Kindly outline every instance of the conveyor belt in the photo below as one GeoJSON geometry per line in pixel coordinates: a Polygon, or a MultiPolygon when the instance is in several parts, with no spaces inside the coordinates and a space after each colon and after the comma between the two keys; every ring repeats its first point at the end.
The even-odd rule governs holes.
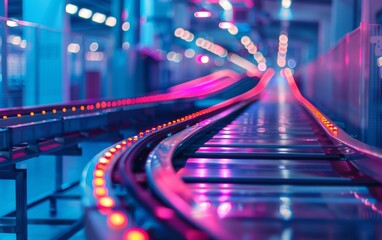
{"type": "MultiPolygon", "coordinates": [[[[189,140],[184,140],[172,163],[176,173],[187,185],[182,185],[185,192],[191,192],[193,201],[192,209],[202,209],[215,215],[220,230],[228,232],[227,238],[244,239],[378,239],[381,235],[382,220],[380,208],[382,199],[381,193],[382,187],[381,183],[357,170],[347,158],[346,153],[355,153],[352,149],[329,137],[327,133],[297,101],[283,79],[273,83],[262,97],[239,113],[223,118],[189,140]]],[[[153,175],[151,185],[159,191],[163,190],[156,182],[156,178],[152,168],[148,167],[148,175],[153,175]]],[[[170,202],[170,206],[176,206],[175,200],[165,199],[171,195],[160,194],[165,202],[170,202]]],[[[194,216],[191,221],[200,222],[201,228],[205,219],[194,216]]],[[[207,227],[203,230],[220,231],[207,227]]]]}
{"type": "Polygon", "coordinates": [[[87,212],[86,217],[88,237],[94,239],[119,239],[130,234],[139,234],[144,239],[334,239],[377,239],[382,233],[381,183],[367,166],[375,165],[380,159],[380,155],[372,150],[366,152],[343,140],[345,133],[333,124],[312,105],[304,104],[288,79],[294,94],[283,79],[274,79],[271,85],[264,90],[273,71],[264,74],[258,85],[245,93],[209,108],[148,130],[114,145],[98,155],[86,170],[84,181],[87,212]],[[129,224],[110,225],[113,214],[119,214],[124,219],[128,219],[129,224]],[[97,227],[107,224],[106,228],[97,227]],[[362,171],[357,167],[362,165],[362,171]]]}

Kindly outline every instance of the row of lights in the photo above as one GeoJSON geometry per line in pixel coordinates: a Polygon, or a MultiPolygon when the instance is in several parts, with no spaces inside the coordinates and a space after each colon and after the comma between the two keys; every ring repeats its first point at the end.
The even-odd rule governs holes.
{"type": "MultiPolygon", "coordinates": [[[[110,108],[121,107],[129,105],[143,104],[148,103],[160,102],[165,101],[172,100],[176,98],[176,96],[165,94],[160,94],[156,95],[142,97],[132,98],[127,98],[118,100],[108,101],[101,101],[94,104],[90,104],[78,106],[66,107],[58,108],[54,108],[50,110],[42,110],[40,113],[43,115],[50,113],[52,114],[56,114],[60,112],[65,113],[70,112],[83,111],[87,110],[90,111],[110,108]]],[[[19,119],[23,116],[35,116],[35,112],[31,111],[31,112],[24,115],[20,113],[16,115],[19,119]]],[[[5,115],[1,118],[5,120],[9,117],[5,115]]]]}
{"type": "Polygon", "coordinates": [[[8,43],[9,43],[15,46],[19,46],[20,48],[24,48],[24,50],[27,46],[27,42],[26,40],[21,38],[20,36],[14,35],[9,35],[7,39],[8,43]]]}
{"type": "MultiPolygon", "coordinates": [[[[226,57],[228,53],[228,51],[223,47],[210,41],[200,37],[200,38],[196,39],[196,46],[200,47],[220,57],[226,57]]],[[[191,42],[194,40],[194,34],[189,31],[182,28],[177,28],[174,32],[174,36],[175,36],[184,40],[184,41],[191,42]]],[[[182,60],[182,56],[183,55],[172,52],[168,53],[167,58],[170,61],[179,62],[182,60]]],[[[210,62],[210,58],[207,55],[201,54],[196,57],[197,62],[202,64],[206,64],[210,62]]],[[[188,49],[185,51],[185,55],[187,58],[191,58],[195,56],[195,51],[192,49],[188,49]]],[[[223,64],[219,61],[215,61],[216,66],[220,66],[223,64]]]]}
{"type": "MultiPolygon", "coordinates": [[[[47,109],[40,112],[42,115],[51,114],[66,113],[80,111],[92,111],[96,110],[107,109],[132,105],[161,102],[165,101],[169,101],[183,98],[183,96],[171,93],[165,93],[161,94],[153,95],[139,97],[135,98],[126,98],[117,100],[109,101],[100,101],[93,104],[88,104],[84,105],[67,107],[47,109]]],[[[25,116],[34,116],[38,112],[30,111],[32,112],[21,114],[23,113],[19,113],[15,116],[18,118],[25,116]]],[[[204,92],[199,92],[194,96],[196,97],[208,94],[213,90],[207,90],[204,92]]],[[[4,115],[3,114],[2,119],[4,120],[8,119],[8,116],[4,115]]]]}
{"type": "MultiPolygon", "coordinates": [[[[131,141],[129,144],[125,139],[117,144],[111,147],[103,153],[103,156],[98,159],[93,172],[93,179],[92,183],[93,187],[93,194],[97,202],[97,208],[101,214],[106,215],[106,219],[107,225],[111,228],[115,230],[121,230],[125,229],[128,225],[129,221],[128,216],[123,212],[119,210],[115,210],[116,202],[115,197],[110,194],[109,190],[106,185],[107,180],[105,173],[111,162],[116,158],[120,157],[122,153],[128,148],[126,147],[132,145],[131,141]]],[[[123,234],[123,239],[128,239],[130,240],[135,239],[148,240],[149,238],[147,232],[140,228],[128,228],[123,234]]]]}
{"type": "Polygon", "coordinates": [[[182,28],[177,28],[174,33],[174,36],[180,38],[185,41],[190,42],[192,42],[194,39],[194,34],[190,32],[189,31],[182,28]]]}
{"type": "Polygon", "coordinates": [[[228,51],[223,47],[208,40],[201,37],[196,40],[196,46],[200,47],[212,53],[221,57],[226,57],[228,53],[228,51]]]}
{"type": "Polygon", "coordinates": [[[90,19],[94,22],[101,24],[105,23],[106,26],[113,27],[115,26],[117,21],[115,17],[112,16],[106,17],[106,15],[98,12],[93,13],[90,9],[84,8],[79,9],[77,5],[71,4],[67,4],[65,8],[66,12],[71,15],[78,14],[79,17],[86,19],[90,19]]]}
{"type": "Polygon", "coordinates": [[[285,76],[288,81],[288,83],[293,86],[291,88],[293,92],[297,99],[306,103],[306,105],[310,110],[313,114],[323,125],[333,136],[337,136],[338,134],[338,128],[330,121],[318,110],[303,97],[299,91],[294,79],[292,70],[288,68],[285,68],[284,71],[285,76]]]}
{"type": "Polygon", "coordinates": [[[277,60],[277,65],[280,67],[285,67],[286,63],[286,56],[288,48],[288,37],[286,33],[282,32],[279,37],[278,53],[277,60]]]}
{"type": "Polygon", "coordinates": [[[248,36],[243,36],[241,39],[241,44],[247,49],[248,53],[253,55],[254,59],[257,61],[259,70],[264,72],[267,69],[266,60],[262,53],[258,51],[258,48],[248,36]]]}

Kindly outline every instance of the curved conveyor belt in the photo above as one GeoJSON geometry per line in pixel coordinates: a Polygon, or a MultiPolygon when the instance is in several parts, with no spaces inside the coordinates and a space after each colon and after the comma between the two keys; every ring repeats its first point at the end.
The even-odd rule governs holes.
{"type": "Polygon", "coordinates": [[[146,167],[149,185],[159,198],[199,229],[205,232],[213,238],[222,239],[379,239],[382,235],[382,192],[381,183],[356,168],[352,161],[374,161],[375,159],[342,143],[335,138],[336,128],[327,129],[294,97],[284,78],[273,80],[259,100],[240,110],[229,114],[224,112],[178,133],[162,141],[150,155],[146,167]]]}

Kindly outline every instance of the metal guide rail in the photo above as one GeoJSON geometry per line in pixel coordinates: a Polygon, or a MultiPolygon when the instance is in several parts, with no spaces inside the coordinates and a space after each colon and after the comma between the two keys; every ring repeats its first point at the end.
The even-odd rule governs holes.
{"type": "Polygon", "coordinates": [[[273,70],[269,70],[263,76],[257,85],[247,92],[211,107],[159,125],[141,132],[135,136],[122,141],[112,146],[96,156],[84,171],[84,177],[82,183],[84,189],[85,217],[87,236],[92,239],[127,239],[131,236],[139,236],[146,240],[152,234],[159,238],[172,237],[181,238],[185,232],[193,238],[203,238],[208,236],[183,219],[178,217],[175,212],[152,196],[148,188],[144,169],[147,156],[151,149],[164,138],[176,133],[209,117],[219,113],[224,114],[237,111],[257,98],[273,74],[273,70]],[[140,227],[146,225],[150,233],[140,227]],[[98,228],[106,224],[107,228],[98,228]]]}
{"type": "Polygon", "coordinates": [[[57,210],[57,200],[69,199],[78,199],[78,196],[72,196],[64,193],[73,189],[79,184],[78,180],[69,185],[63,184],[63,169],[62,156],[69,154],[81,154],[81,149],[78,145],[81,141],[106,137],[111,137],[121,139],[121,130],[126,129],[137,129],[149,126],[158,121],[167,121],[171,118],[177,118],[198,109],[194,103],[195,99],[206,99],[218,97],[228,89],[239,92],[252,86],[258,81],[229,70],[223,70],[192,81],[194,85],[190,88],[184,89],[182,85],[176,86],[165,93],[134,98],[95,102],[81,102],[69,104],[27,108],[0,110],[1,117],[0,122],[0,179],[11,179],[16,181],[16,210],[8,213],[0,218],[0,233],[16,233],[17,239],[27,239],[28,233],[27,228],[28,224],[72,225],[68,229],[62,232],[56,239],[66,239],[83,227],[83,219],[66,221],[50,219],[28,219],[27,214],[28,210],[44,202],[48,201],[50,205],[50,213],[54,215],[57,210]],[[31,201],[27,199],[27,188],[26,170],[17,169],[15,163],[34,157],[47,154],[56,155],[56,177],[55,181],[56,189],[38,199],[31,201]]]}
{"type": "Polygon", "coordinates": [[[158,239],[320,239],[377,239],[381,232],[382,220],[381,195],[382,185],[378,175],[369,174],[378,171],[369,169],[382,160],[378,152],[354,141],[349,143],[345,133],[303,98],[296,87],[291,71],[285,70],[287,81],[282,79],[272,84],[260,95],[273,73],[267,72],[256,87],[250,91],[248,98],[241,96],[226,103],[157,127],[121,142],[101,153],[86,170],[84,180],[87,236],[91,239],[158,239]]]}

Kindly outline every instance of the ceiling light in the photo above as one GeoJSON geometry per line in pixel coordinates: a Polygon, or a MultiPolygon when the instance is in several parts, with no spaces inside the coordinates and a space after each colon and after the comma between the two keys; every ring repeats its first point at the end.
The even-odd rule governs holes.
{"type": "Polygon", "coordinates": [[[74,14],[77,13],[78,9],[78,7],[76,5],[72,4],[67,4],[65,10],[66,8],[66,12],[70,14],[74,14]]]}
{"type": "Polygon", "coordinates": [[[109,16],[106,20],[105,24],[110,27],[114,27],[115,26],[117,21],[115,17],[109,16]]]}
{"type": "Polygon", "coordinates": [[[97,23],[104,23],[106,19],[106,16],[103,14],[97,12],[95,13],[94,14],[92,18],[92,22],[93,21],[97,23]]]}
{"type": "Polygon", "coordinates": [[[79,10],[78,15],[80,17],[85,19],[89,19],[92,15],[92,11],[88,9],[84,8],[83,8],[79,10]]]}

